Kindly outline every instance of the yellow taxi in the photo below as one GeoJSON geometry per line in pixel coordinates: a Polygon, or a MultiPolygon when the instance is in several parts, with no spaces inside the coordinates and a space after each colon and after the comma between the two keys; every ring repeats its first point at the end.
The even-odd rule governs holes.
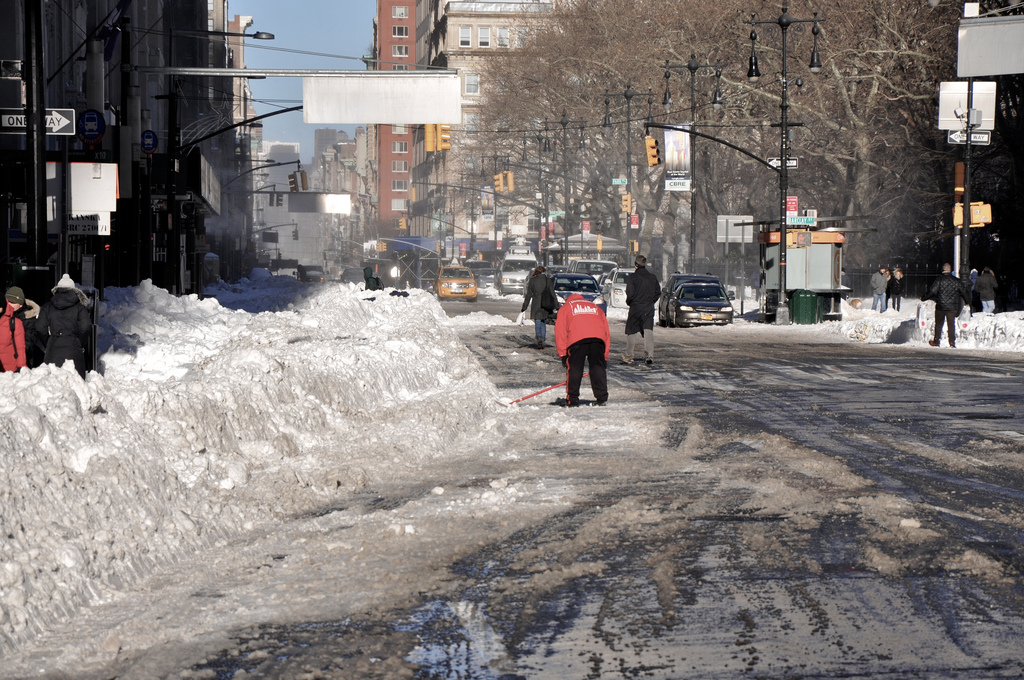
{"type": "Polygon", "coordinates": [[[439,299],[465,299],[476,302],[478,292],[477,283],[472,271],[468,267],[456,266],[449,266],[440,268],[435,287],[439,299]]]}

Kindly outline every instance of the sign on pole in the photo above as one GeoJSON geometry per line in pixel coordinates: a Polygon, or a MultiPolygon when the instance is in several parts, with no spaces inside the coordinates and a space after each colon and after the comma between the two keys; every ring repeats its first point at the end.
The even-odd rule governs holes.
{"type": "MultiPolygon", "coordinates": [[[[779,169],[781,168],[781,157],[770,157],[766,159],[768,164],[774,168],[779,169]]],[[[799,165],[799,157],[791,157],[787,159],[787,169],[797,169],[799,165]]]]}
{"type": "MultiPolygon", "coordinates": [[[[972,145],[989,145],[991,142],[991,130],[978,130],[970,132],[970,140],[972,145]]],[[[947,143],[962,145],[966,143],[968,134],[963,130],[949,130],[947,133],[947,143]]]]}
{"type": "MultiPolygon", "coordinates": [[[[75,135],[75,109],[46,109],[46,134],[61,135],[75,135]]],[[[27,129],[26,111],[22,109],[0,109],[0,133],[25,133],[27,129]]]]}

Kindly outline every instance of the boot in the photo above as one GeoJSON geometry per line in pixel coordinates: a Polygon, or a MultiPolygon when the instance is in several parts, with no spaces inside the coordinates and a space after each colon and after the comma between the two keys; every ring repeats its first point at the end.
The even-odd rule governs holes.
{"type": "Polygon", "coordinates": [[[544,345],[543,340],[539,339],[537,341],[537,347],[540,351],[544,349],[544,345]]]}

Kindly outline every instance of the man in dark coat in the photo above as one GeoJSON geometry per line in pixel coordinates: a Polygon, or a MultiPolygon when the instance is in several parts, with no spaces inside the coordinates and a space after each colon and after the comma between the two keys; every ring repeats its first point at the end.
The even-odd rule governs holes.
{"type": "Polygon", "coordinates": [[[661,293],[660,285],[655,275],[646,269],[647,258],[638,254],[635,260],[635,271],[628,276],[626,287],[626,302],[629,309],[625,326],[626,340],[626,350],[622,357],[623,363],[630,364],[634,361],[634,348],[642,337],[646,364],[652,364],[654,345],[653,332],[655,307],[661,293]]]}
{"type": "Polygon", "coordinates": [[[87,342],[92,325],[89,311],[87,307],[88,297],[78,289],[69,275],[64,274],[52,291],[53,297],[43,305],[36,320],[35,331],[45,345],[44,362],[61,366],[68,360],[73,361],[76,371],[84,378],[86,373],[84,348],[87,342]]]}
{"type": "Polygon", "coordinates": [[[525,289],[523,306],[521,311],[525,313],[529,308],[529,317],[535,321],[536,345],[538,349],[544,349],[544,342],[546,338],[546,327],[548,319],[557,306],[557,299],[554,292],[552,279],[546,275],[546,268],[542,266],[537,266],[527,284],[525,289]]]}
{"type": "Polygon", "coordinates": [[[964,305],[970,305],[970,298],[967,288],[962,281],[952,274],[952,265],[946,262],[942,268],[942,274],[932,284],[928,292],[922,299],[935,301],[935,323],[934,338],[928,343],[936,347],[940,345],[943,324],[947,325],[949,346],[955,348],[956,326],[956,319],[964,305]]]}
{"type": "Polygon", "coordinates": [[[372,267],[367,266],[363,270],[365,286],[365,290],[382,290],[384,286],[379,278],[374,273],[372,267]]]}

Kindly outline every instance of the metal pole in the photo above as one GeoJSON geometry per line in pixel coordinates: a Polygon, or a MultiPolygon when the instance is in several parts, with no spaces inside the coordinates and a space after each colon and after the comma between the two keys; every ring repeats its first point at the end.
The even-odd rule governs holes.
{"type": "Polygon", "coordinates": [[[43,19],[42,0],[25,0],[24,32],[26,63],[25,75],[26,115],[26,151],[28,168],[27,199],[28,264],[33,267],[46,265],[48,240],[46,214],[46,131],[43,42],[43,19]]]}
{"type": "Polygon", "coordinates": [[[973,127],[971,120],[971,115],[973,104],[973,78],[968,78],[968,94],[967,105],[966,138],[964,156],[964,183],[962,221],[955,244],[959,244],[959,254],[954,259],[954,274],[959,278],[969,275],[970,270],[969,259],[970,231],[971,218],[970,207],[970,193],[972,162],[972,153],[971,134],[973,127]]]}
{"type": "Polygon", "coordinates": [[[781,164],[780,171],[780,204],[779,289],[776,316],[776,324],[785,325],[790,323],[787,295],[787,255],[788,245],[787,240],[786,207],[788,192],[788,161],[789,157],[788,134],[788,77],[787,54],[787,33],[791,20],[783,6],[783,12],[778,21],[781,30],[782,68],[782,85],[780,127],[781,134],[780,149],[781,164]]]}
{"type": "Polygon", "coordinates": [[[689,268],[691,274],[695,273],[696,209],[696,194],[697,190],[696,179],[696,152],[695,145],[697,137],[694,133],[696,125],[695,80],[697,69],[696,57],[692,57],[687,67],[691,75],[691,108],[690,131],[691,190],[690,211],[691,215],[690,236],[690,257],[689,268]]]}
{"type": "Polygon", "coordinates": [[[564,239],[566,247],[563,264],[568,266],[569,262],[569,215],[570,211],[569,194],[569,189],[566,136],[568,121],[564,111],[563,116],[560,122],[562,127],[562,141],[564,196],[564,239]]]}

